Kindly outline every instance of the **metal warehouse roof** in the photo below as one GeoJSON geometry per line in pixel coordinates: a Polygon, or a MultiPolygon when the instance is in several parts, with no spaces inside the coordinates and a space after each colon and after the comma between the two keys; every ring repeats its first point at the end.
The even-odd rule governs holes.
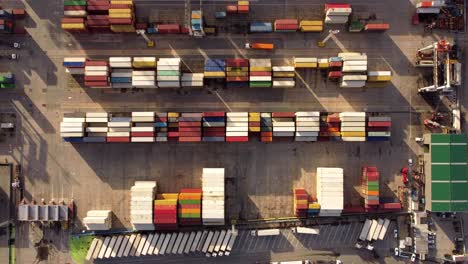
{"type": "Polygon", "coordinates": [[[467,171],[467,139],[465,134],[432,134],[430,146],[430,177],[431,191],[430,210],[434,212],[445,212],[468,211],[468,194],[467,171]]]}

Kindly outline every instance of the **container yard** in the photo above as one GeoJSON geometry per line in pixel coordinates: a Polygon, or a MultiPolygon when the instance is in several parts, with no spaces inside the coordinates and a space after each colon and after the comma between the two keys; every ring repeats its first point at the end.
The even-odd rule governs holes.
{"type": "Polygon", "coordinates": [[[342,263],[417,261],[448,259],[459,260],[464,256],[466,212],[466,104],[468,100],[465,87],[466,3],[460,0],[428,1],[306,1],[302,0],[206,1],[68,0],[45,5],[35,1],[8,0],[0,5],[0,93],[0,145],[2,161],[13,169],[1,177],[2,201],[9,200],[11,220],[0,224],[0,263],[134,263],[195,263],[216,262],[240,263],[327,262],[342,263]]]}

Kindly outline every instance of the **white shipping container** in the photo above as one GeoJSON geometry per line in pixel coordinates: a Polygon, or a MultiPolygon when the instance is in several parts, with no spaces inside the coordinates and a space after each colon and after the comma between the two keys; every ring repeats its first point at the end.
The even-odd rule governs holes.
{"type": "Polygon", "coordinates": [[[178,81],[161,81],[157,83],[160,88],[175,88],[180,87],[180,82],[178,81]]]}
{"type": "Polygon", "coordinates": [[[351,52],[341,52],[343,53],[338,53],[338,57],[341,57],[343,60],[344,61],[356,60],[361,61],[367,61],[367,55],[363,53],[351,52]]]}
{"type": "Polygon", "coordinates": [[[84,57],[65,57],[64,60],[64,62],[82,62],[82,63],[86,62],[86,58],[84,57]]]}
{"type": "Polygon", "coordinates": [[[107,132],[107,136],[110,137],[129,137],[130,135],[130,133],[128,132],[107,132]]]}
{"type": "Polygon", "coordinates": [[[295,126],[295,122],[275,122],[275,120],[273,120],[273,127],[293,127],[295,126]]]}
{"type": "Polygon", "coordinates": [[[156,58],[154,57],[134,57],[133,60],[133,62],[156,62],[156,58]]]}
{"type": "Polygon", "coordinates": [[[109,127],[108,133],[109,132],[130,132],[130,127],[109,127]]]}
{"type": "Polygon", "coordinates": [[[111,77],[114,77],[119,78],[117,77],[124,78],[130,78],[132,77],[132,73],[131,71],[129,72],[113,72],[111,73],[111,77]]]}
{"type": "Polygon", "coordinates": [[[84,130],[84,128],[82,127],[60,127],[60,132],[62,133],[79,132],[83,132],[84,130]]]}
{"type": "Polygon", "coordinates": [[[155,71],[138,71],[134,70],[133,72],[132,70],[132,76],[155,76],[155,71]]]}
{"type": "Polygon", "coordinates": [[[248,132],[248,128],[249,130],[248,126],[244,126],[246,127],[226,127],[226,132],[248,132]]]}
{"type": "Polygon", "coordinates": [[[365,66],[363,65],[367,66],[368,65],[367,60],[348,60],[343,62],[343,66],[365,66]]]}
{"type": "Polygon", "coordinates": [[[155,82],[150,80],[148,81],[138,81],[132,80],[132,86],[139,87],[156,87],[155,84],[155,82]]]}
{"type": "Polygon", "coordinates": [[[105,123],[109,120],[108,119],[107,117],[102,117],[96,118],[92,117],[88,118],[87,116],[86,121],[86,122],[91,123],[105,123]]]}
{"type": "Polygon", "coordinates": [[[84,68],[66,68],[65,71],[70,74],[73,75],[83,75],[85,72],[84,68]]]}
{"type": "Polygon", "coordinates": [[[366,141],[366,137],[342,137],[342,140],[345,141],[360,142],[364,142],[366,141]]]}
{"type": "Polygon", "coordinates": [[[317,137],[319,134],[319,132],[309,132],[303,131],[299,131],[295,133],[295,136],[298,137],[317,137]]]}
{"type": "Polygon", "coordinates": [[[365,127],[342,127],[341,130],[343,132],[365,132],[365,127]]]}
{"type": "Polygon", "coordinates": [[[271,81],[272,79],[272,77],[270,76],[250,76],[250,81],[271,81]]]}
{"type": "Polygon", "coordinates": [[[86,17],[87,15],[87,11],[85,10],[65,10],[64,12],[64,16],[67,17],[86,17]]]}
{"type": "Polygon", "coordinates": [[[294,62],[297,63],[317,63],[318,59],[316,58],[294,58],[294,62]]]}
{"type": "Polygon", "coordinates": [[[273,83],[273,87],[294,87],[295,85],[295,81],[289,80],[274,80],[273,83]]]}
{"type": "Polygon", "coordinates": [[[315,117],[319,118],[320,116],[320,112],[297,112],[295,113],[296,117],[315,117]]]}
{"type": "Polygon", "coordinates": [[[85,66],[85,71],[107,71],[109,70],[108,66],[85,66]]]}
{"type": "Polygon", "coordinates": [[[367,75],[370,76],[374,77],[377,76],[391,76],[391,71],[368,71],[367,75]]]}
{"type": "Polygon", "coordinates": [[[343,81],[366,81],[367,79],[367,75],[344,75],[342,78],[343,81]]]}
{"type": "Polygon", "coordinates": [[[104,112],[87,112],[85,116],[88,118],[89,117],[94,117],[101,118],[105,117],[106,118],[108,117],[108,113],[104,112]]]}
{"type": "Polygon", "coordinates": [[[112,127],[129,127],[131,126],[131,122],[109,122],[107,123],[109,128],[112,127]]]}
{"type": "Polygon", "coordinates": [[[109,62],[131,62],[132,60],[132,58],[130,57],[109,57],[109,62]]]}
{"type": "Polygon", "coordinates": [[[233,117],[227,116],[226,121],[227,119],[228,124],[230,122],[248,122],[248,117],[233,117]]]}
{"type": "Polygon", "coordinates": [[[203,73],[184,73],[182,76],[182,81],[203,81],[204,75],[203,73]]]}
{"type": "Polygon", "coordinates": [[[140,117],[136,116],[138,117],[132,117],[132,122],[154,122],[154,117],[140,117]]]}
{"type": "Polygon", "coordinates": [[[157,79],[159,81],[178,81],[180,80],[180,76],[159,76],[158,74],[157,79]]]}
{"type": "Polygon", "coordinates": [[[294,72],[295,70],[294,66],[273,66],[272,68],[274,72],[294,72]]]}
{"type": "Polygon", "coordinates": [[[155,76],[133,76],[132,78],[132,82],[145,81],[150,81],[154,82],[155,80],[155,76]]]}
{"type": "Polygon", "coordinates": [[[315,126],[319,127],[320,126],[320,122],[318,121],[300,121],[296,122],[296,124],[297,127],[302,126],[308,126],[312,127],[315,126]]]}
{"type": "Polygon", "coordinates": [[[131,137],[131,142],[155,142],[155,138],[153,137],[131,137]]]}
{"type": "Polygon", "coordinates": [[[64,133],[60,133],[61,137],[83,137],[84,135],[84,133],[72,132],[66,132],[64,133]]]}
{"type": "Polygon", "coordinates": [[[178,71],[180,70],[180,66],[179,64],[173,65],[159,65],[159,62],[158,65],[157,70],[160,71],[178,71]]]}
{"type": "Polygon", "coordinates": [[[351,14],[352,10],[351,8],[330,8],[326,11],[326,15],[328,16],[331,15],[347,15],[351,14]]]}
{"type": "Polygon", "coordinates": [[[340,87],[343,88],[361,88],[365,86],[366,82],[367,81],[344,81],[344,80],[340,83],[340,87]]]}
{"type": "Polygon", "coordinates": [[[340,16],[342,15],[328,15],[330,16],[326,16],[325,21],[326,24],[344,24],[348,22],[348,15],[340,16]]]}
{"type": "Polygon", "coordinates": [[[228,117],[248,117],[249,115],[249,113],[247,112],[227,112],[226,115],[228,117]]]}
{"type": "Polygon", "coordinates": [[[316,126],[307,127],[303,126],[298,126],[300,127],[296,127],[296,131],[299,132],[305,132],[320,131],[320,128],[316,126]]]}
{"type": "Polygon", "coordinates": [[[84,127],[84,123],[82,122],[61,122],[60,125],[60,127],[84,127]]]}
{"type": "Polygon", "coordinates": [[[110,67],[113,68],[130,68],[132,67],[132,63],[130,62],[110,62],[110,67]]]}
{"type": "MultiPolygon", "coordinates": [[[[344,121],[341,124],[342,129],[344,127],[365,127],[365,123],[364,120],[361,122],[356,121],[350,122],[341,120],[344,121]]],[[[359,118],[358,116],[356,119],[359,118]]]]}
{"type": "Polygon", "coordinates": [[[85,71],[85,76],[108,76],[108,71],[85,71]]]}
{"type": "Polygon", "coordinates": [[[254,236],[275,236],[280,235],[280,230],[278,229],[264,229],[262,230],[255,230],[251,231],[251,235],[254,236]]]}
{"type": "Polygon", "coordinates": [[[308,117],[298,116],[300,117],[296,117],[296,121],[299,122],[318,122],[320,119],[320,117],[316,116],[318,117],[308,117]]]}

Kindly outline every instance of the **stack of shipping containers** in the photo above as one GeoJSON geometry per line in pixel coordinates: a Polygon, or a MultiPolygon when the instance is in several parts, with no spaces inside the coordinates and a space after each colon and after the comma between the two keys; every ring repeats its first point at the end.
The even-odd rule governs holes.
{"type": "Polygon", "coordinates": [[[85,86],[93,88],[108,88],[110,87],[109,78],[109,71],[108,62],[103,60],[104,61],[86,61],[85,64],[85,86]]]}
{"type": "Polygon", "coordinates": [[[272,72],[271,74],[272,68],[271,59],[250,59],[250,82],[249,84],[251,88],[255,88],[260,87],[260,88],[267,87],[272,87],[272,72]]]}
{"type": "Polygon", "coordinates": [[[296,19],[277,19],[276,21],[275,19],[274,28],[275,32],[296,32],[298,29],[298,20],[296,19]]]}
{"type": "Polygon", "coordinates": [[[272,23],[268,22],[254,22],[250,23],[250,32],[253,33],[269,33],[273,31],[272,23]]]}
{"type": "Polygon", "coordinates": [[[169,112],[167,116],[167,127],[168,125],[167,140],[170,142],[178,142],[179,140],[179,118],[180,114],[176,112],[169,112]]]}
{"type": "MultiPolygon", "coordinates": [[[[169,123],[168,113],[164,112],[157,112],[155,118],[155,123],[154,123],[156,135],[156,142],[167,142],[168,140],[168,133],[170,128],[169,123]]],[[[178,125],[176,121],[171,123],[178,125]]],[[[178,127],[176,126],[175,128],[177,132],[178,131],[178,127]]],[[[174,113],[170,114],[173,115],[173,114],[174,113]]],[[[174,120],[176,119],[171,119],[174,120]]]]}
{"type": "Polygon", "coordinates": [[[90,210],[92,211],[88,211],[86,217],[83,218],[83,224],[86,228],[88,230],[107,230],[111,229],[112,225],[112,211],[108,210],[90,210]]]}
{"type": "Polygon", "coordinates": [[[302,32],[322,32],[323,30],[323,21],[319,20],[302,20],[299,25],[301,33],[302,32]]]}
{"type": "Polygon", "coordinates": [[[84,32],[87,30],[86,27],[85,18],[87,17],[86,4],[86,0],[65,0],[64,3],[64,18],[62,18],[61,25],[62,29],[72,32],[84,32]]]}
{"type": "Polygon", "coordinates": [[[181,65],[181,58],[160,58],[157,63],[157,72],[158,88],[176,88],[180,87],[180,79],[181,73],[180,69],[181,65]]]}
{"type": "Polygon", "coordinates": [[[230,88],[242,87],[246,87],[248,86],[249,78],[249,63],[248,59],[227,59],[226,62],[226,73],[227,79],[226,77],[227,87],[230,88]]]}
{"type": "Polygon", "coordinates": [[[342,70],[343,74],[341,84],[340,82],[340,87],[345,88],[357,88],[364,87],[366,83],[367,77],[367,67],[368,63],[366,54],[354,53],[339,53],[338,56],[343,59],[343,66],[342,70]]]}
{"type": "Polygon", "coordinates": [[[391,81],[392,76],[391,71],[369,71],[367,74],[368,78],[367,79],[368,82],[387,82],[391,81]]]}
{"type": "Polygon", "coordinates": [[[340,216],[342,211],[344,207],[344,191],[343,172],[343,168],[325,168],[317,167],[317,194],[318,202],[320,205],[320,216],[340,216]]]}
{"type": "Polygon", "coordinates": [[[156,86],[155,78],[156,58],[154,57],[134,57],[132,65],[134,69],[132,72],[132,86],[138,88],[155,88],[156,86]]]}
{"type": "Polygon", "coordinates": [[[84,138],[84,142],[106,142],[107,140],[108,124],[108,113],[86,113],[86,137],[84,138]]]}
{"type": "Polygon", "coordinates": [[[131,187],[130,215],[130,221],[134,230],[154,230],[153,217],[153,206],[156,189],[156,182],[152,181],[136,181],[134,186],[131,187]]]}
{"type": "Polygon", "coordinates": [[[203,193],[202,200],[202,219],[203,225],[224,225],[225,223],[225,179],[225,168],[203,168],[202,181],[202,189],[203,193]]]}
{"type": "Polygon", "coordinates": [[[201,10],[192,10],[191,17],[191,27],[192,31],[197,32],[203,32],[202,12],[201,10]]]}
{"type": "Polygon", "coordinates": [[[260,134],[261,130],[261,120],[260,113],[258,112],[249,112],[249,134],[258,135],[260,134]]]}
{"type": "Polygon", "coordinates": [[[86,58],[82,57],[66,57],[68,58],[64,58],[63,66],[66,68],[66,72],[72,75],[83,75],[85,72],[85,68],[86,58]]]}
{"type": "Polygon", "coordinates": [[[343,141],[366,141],[366,112],[340,112],[341,126],[341,135],[343,141]]]}
{"type": "Polygon", "coordinates": [[[208,142],[225,142],[226,126],[226,118],[224,112],[204,112],[202,122],[203,120],[203,141],[208,142]]]}
{"type": "Polygon", "coordinates": [[[60,124],[60,134],[65,140],[69,138],[79,138],[84,136],[85,118],[82,116],[77,115],[73,116],[65,116],[60,124]]]}
{"type": "MultiPolygon", "coordinates": [[[[13,15],[8,12],[9,11],[3,10],[2,10],[0,6],[0,33],[12,33],[14,30],[14,24],[13,15]]],[[[63,22],[62,20],[62,24],[63,26],[63,22]]]]}
{"type": "Polygon", "coordinates": [[[179,224],[182,226],[188,226],[201,225],[201,209],[202,189],[181,189],[179,196],[179,206],[178,210],[179,214],[179,224]]]}
{"type": "Polygon", "coordinates": [[[86,19],[86,24],[88,29],[93,32],[110,32],[110,25],[109,16],[110,2],[107,0],[88,0],[87,7],[88,15],[86,19]]]}
{"type": "Polygon", "coordinates": [[[308,203],[307,216],[309,217],[313,217],[317,216],[320,212],[320,208],[321,208],[319,203],[318,203],[316,198],[314,197],[315,198],[311,198],[309,204],[308,203]]]}
{"type": "Polygon", "coordinates": [[[111,0],[110,4],[109,13],[109,17],[110,27],[111,31],[116,33],[123,32],[135,32],[134,24],[135,20],[134,9],[132,0],[111,0]]]}
{"type": "Polygon", "coordinates": [[[365,201],[364,205],[367,210],[372,209],[377,209],[379,205],[379,173],[376,167],[363,167],[362,174],[362,193],[364,196],[365,201]]]}
{"type": "Polygon", "coordinates": [[[317,68],[318,64],[318,62],[317,58],[294,58],[294,67],[297,69],[304,69],[313,68],[317,68]]]}
{"type": "Polygon", "coordinates": [[[329,65],[329,59],[327,58],[319,58],[317,62],[318,62],[318,68],[321,69],[328,69],[329,65]]]}
{"type": "Polygon", "coordinates": [[[390,139],[391,133],[391,117],[385,116],[371,116],[368,118],[367,127],[367,140],[370,141],[387,141],[390,139]]]}
{"type": "Polygon", "coordinates": [[[204,77],[207,78],[212,78],[216,79],[221,78],[225,78],[226,76],[226,72],[225,74],[226,68],[226,64],[224,60],[216,59],[206,59],[204,69],[204,77]]]}
{"type": "Polygon", "coordinates": [[[227,118],[226,129],[226,142],[245,142],[249,141],[249,137],[248,133],[249,129],[249,122],[248,112],[229,112],[225,114],[227,118]]]}
{"type": "Polygon", "coordinates": [[[179,119],[179,142],[201,142],[201,137],[202,121],[203,113],[182,113],[179,119]]]}
{"type": "Polygon", "coordinates": [[[271,113],[260,113],[261,123],[261,142],[272,142],[273,140],[273,124],[272,117],[271,113]]]}
{"type": "Polygon", "coordinates": [[[154,112],[132,112],[132,121],[133,125],[131,128],[131,142],[154,142],[155,140],[154,112]]]}
{"type": "Polygon", "coordinates": [[[244,14],[249,13],[249,1],[238,1],[238,5],[237,7],[238,13],[244,14]]]}
{"type": "Polygon", "coordinates": [[[273,137],[274,141],[293,141],[295,136],[296,129],[295,128],[295,112],[272,112],[273,137]]]}
{"type": "Polygon", "coordinates": [[[177,211],[178,199],[179,193],[164,193],[162,194],[158,194],[157,198],[154,202],[154,225],[157,230],[172,230],[177,229],[177,211]]]}
{"type": "Polygon", "coordinates": [[[320,112],[296,112],[296,124],[295,141],[305,141],[312,142],[316,141],[319,135],[320,127],[320,112]]]}
{"type": "Polygon", "coordinates": [[[342,70],[343,62],[341,57],[330,57],[329,60],[329,69],[328,78],[334,80],[336,80],[342,77],[343,75],[342,70]]]}
{"type": "Polygon", "coordinates": [[[319,140],[324,141],[340,141],[341,139],[341,120],[338,114],[327,114],[321,117],[319,140]]]}
{"type": "Polygon", "coordinates": [[[109,65],[111,68],[111,80],[112,88],[132,88],[132,72],[133,74],[132,65],[132,57],[109,57],[109,65]]]}
{"type": "Polygon", "coordinates": [[[347,4],[325,4],[325,14],[326,12],[325,23],[328,24],[346,24],[352,11],[351,5],[347,4]]]}
{"type": "Polygon", "coordinates": [[[309,202],[309,196],[304,188],[296,188],[292,191],[294,192],[294,197],[293,202],[294,202],[293,206],[294,214],[297,217],[306,217],[307,215],[308,208],[309,202]]]}
{"type": "Polygon", "coordinates": [[[181,82],[181,86],[184,87],[203,87],[204,85],[204,81],[203,83],[204,78],[204,74],[202,73],[183,73],[182,75],[181,82]]]}
{"type": "Polygon", "coordinates": [[[5,72],[7,73],[0,73],[0,88],[2,89],[11,88],[15,88],[15,79],[13,73],[9,72],[5,72]]]}
{"type": "Polygon", "coordinates": [[[122,116],[118,115],[120,116],[110,116],[108,124],[107,141],[108,142],[130,142],[130,134],[132,121],[132,117],[130,116],[122,116]]]}
{"type": "Polygon", "coordinates": [[[273,74],[273,88],[291,88],[295,87],[295,70],[294,66],[274,66],[273,68],[272,66],[273,74]]]}

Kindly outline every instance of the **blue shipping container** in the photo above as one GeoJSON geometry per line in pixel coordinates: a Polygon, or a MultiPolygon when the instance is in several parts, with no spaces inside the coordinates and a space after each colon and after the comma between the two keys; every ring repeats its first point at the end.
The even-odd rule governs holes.
{"type": "Polygon", "coordinates": [[[250,30],[251,32],[264,33],[268,33],[273,31],[272,23],[264,22],[254,22],[250,24],[250,30]]]}
{"type": "Polygon", "coordinates": [[[132,78],[130,77],[111,77],[111,82],[114,83],[130,83],[132,82],[132,78]]]}
{"type": "Polygon", "coordinates": [[[66,67],[85,67],[85,63],[83,62],[63,62],[63,66],[66,67]]]}

